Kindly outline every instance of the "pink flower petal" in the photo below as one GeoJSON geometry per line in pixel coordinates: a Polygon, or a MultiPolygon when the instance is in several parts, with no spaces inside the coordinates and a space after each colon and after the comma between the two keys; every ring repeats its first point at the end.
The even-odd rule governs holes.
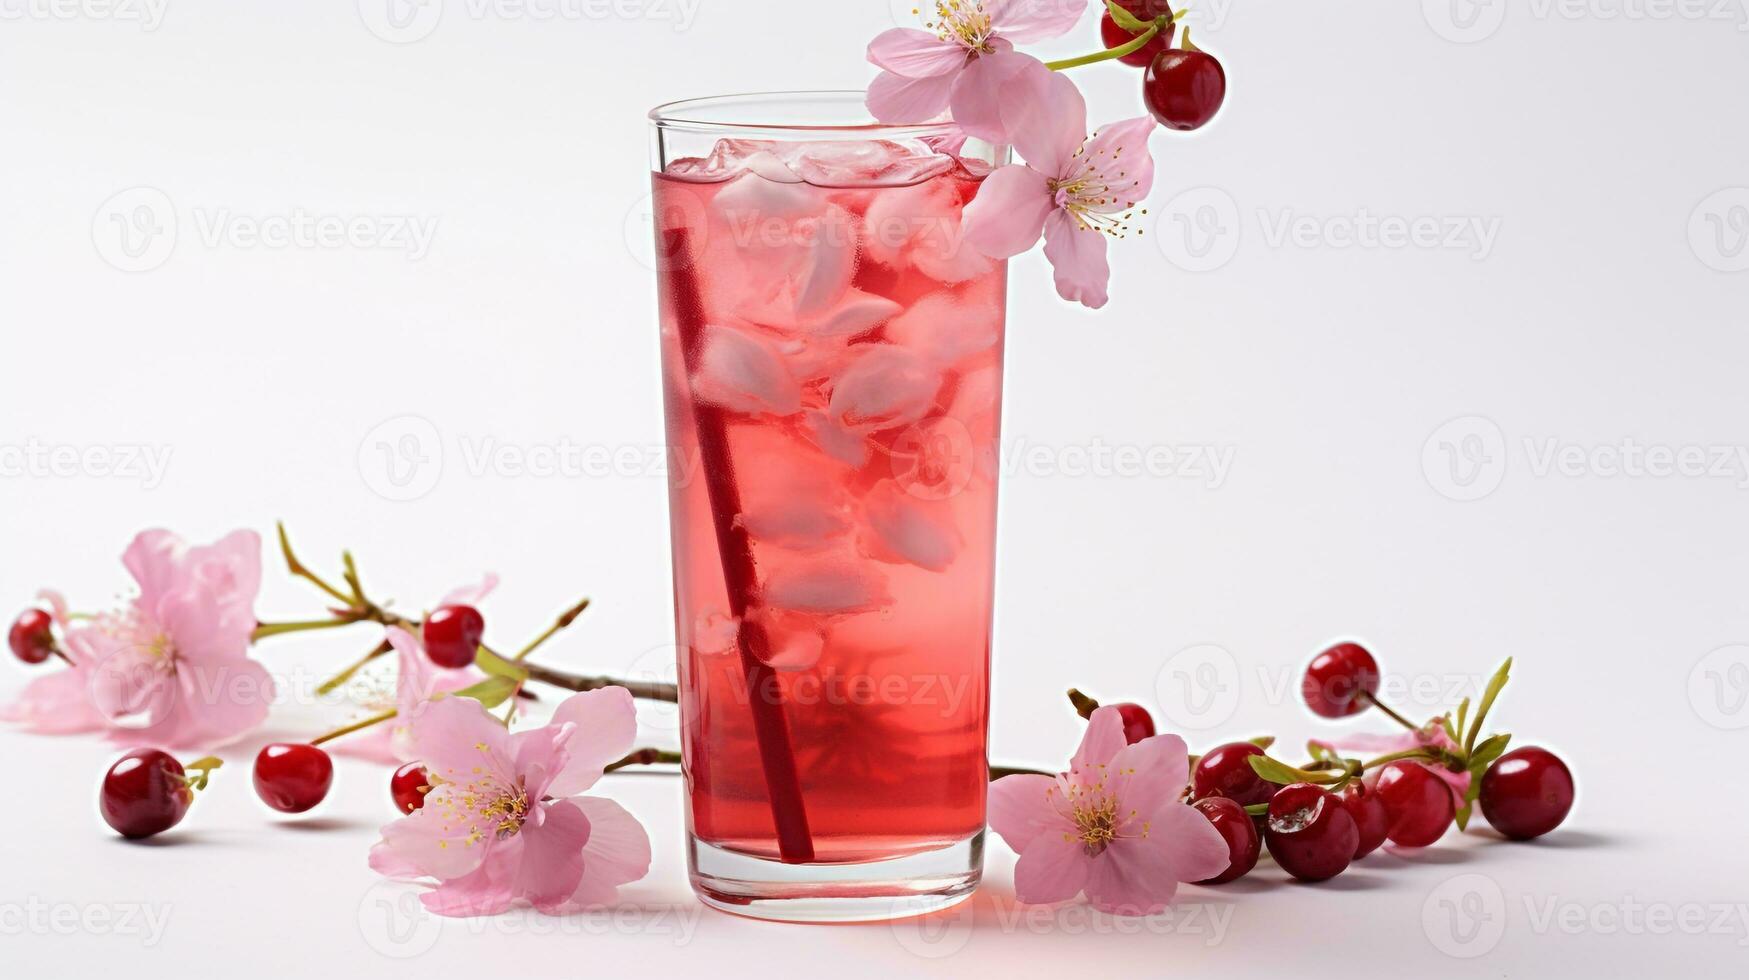
{"type": "Polygon", "coordinates": [[[68,604],[63,594],[58,591],[49,589],[41,589],[37,594],[37,599],[48,605],[52,620],[57,626],[64,630],[70,626],[70,617],[68,604]]]}
{"type": "Polygon", "coordinates": [[[179,568],[186,546],[180,537],[166,530],[154,529],[141,532],[130,544],[123,556],[123,564],[140,588],[142,602],[149,607],[155,607],[158,598],[174,589],[180,582],[179,568]]]}
{"type": "Polygon", "coordinates": [[[868,46],[866,59],[873,64],[897,75],[912,79],[938,76],[954,72],[965,66],[969,51],[963,46],[922,30],[912,29],[892,29],[879,34],[868,46]]]}
{"type": "Polygon", "coordinates": [[[983,7],[997,33],[1013,43],[1028,43],[1060,36],[1073,29],[1086,10],[1086,0],[984,0],[983,7]]]}
{"type": "Polygon", "coordinates": [[[1107,245],[1104,233],[1079,227],[1075,219],[1059,209],[1047,219],[1045,229],[1045,256],[1053,265],[1055,282],[1059,295],[1066,300],[1079,302],[1092,309],[1099,309],[1108,302],[1107,287],[1110,275],[1106,255],[1107,245]]]}
{"type": "Polygon", "coordinates": [[[448,593],[440,600],[439,605],[475,605],[487,598],[500,584],[499,576],[493,573],[487,573],[479,584],[457,588],[448,593]]]}
{"type": "Polygon", "coordinates": [[[608,905],[618,901],[618,886],[642,879],[648,872],[652,854],[650,841],[644,828],[635,817],[613,800],[579,796],[569,802],[583,809],[591,825],[590,837],[583,851],[583,876],[576,889],[561,910],[567,912],[589,907],[608,905]]]}
{"type": "Polygon", "coordinates": [[[519,835],[496,846],[472,872],[462,876],[442,881],[438,887],[421,895],[421,902],[427,910],[437,915],[449,917],[476,917],[496,915],[514,908],[519,898],[514,888],[516,871],[521,865],[524,839],[519,835]]]}
{"type": "Polygon", "coordinates": [[[1071,761],[1069,774],[1077,785],[1103,781],[1105,769],[1127,745],[1120,713],[1115,707],[1106,706],[1095,710],[1088,723],[1079,747],[1071,761]]]}
{"type": "Polygon", "coordinates": [[[1024,853],[1042,835],[1066,832],[1072,826],[1057,807],[1062,801],[1062,792],[1058,780],[1050,775],[1018,774],[1003,777],[990,784],[988,796],[988,822],[991,827],[1015,853],[1024,853]]]}
{"type": "Polygon", "coordinates": [[[1148,194],[1153,184],[1155,167],[1147,142],[1156,127],[1155,120],[1146,116],[1114,123],[1100,129],[1087,143],[1082,154],[1075,162],[1075,176],[1093,176],[1090,187],[1096,197],[1104,198],[1106,203],[1090,205],[1096,210],[1107,213],[1127,211],[1148,194]]]}
{"type": "Polygon", "coordinates": [[[538,824],[532,822],[524,827],[518,836],[524,840],[523,852],[511,890],[520,899],[525,899],[544,912],[555,909],[567,901],[581,883],[584,872],[583,848],[591,836],[591,822],[574,801],[562,800],[542,806],[543,816],[538,824]]]}
{"type": "Polygon", "coordinates": [[[1151,819],[1147,841],[1168,851],[1173,873],[1180,882],[1201,881],[1219,874],[1227,868],[1231,858],[1230,850],[1224,838],[1201,812],[1186,804],[1173,802],[1156,812],[1151,819]]]}
{"type": "Polygon", "coordinates": [[[25,730],[41,734],[73,734],[101,730],[108,723],[92,704],[88,691],[85,671],[68,666],[32,680],[14,701],[0,709],[0,720],[22,726],[25,730]]]}
{"type": "Polygon", "coordinates": [[[165,735],[160,741],[166,746],[212,748],[232,742],[261,725],[268,716],[275,694],[274,681],[264,666],[254,661],[240,658],[232,662],[181,664],[177,671],[188,730],[187,734],[165,735]]]}
{"type": "Polygon", "coordinates": [[[1048,176],[1067,177],[1075,167],[1077,154],[1087,137],[1086,104],[1073,82],[1061,73],[1049,71],[1041,65],[1015,74],[1000,104],[1003,125],[1015,150],[1030,167],[1048,176]]]}
{"type": "MultiPolygon", "coordinates": [[[[1038,90],[1045,84],[1041,76],[1054,75],[1038,59],[1010,50],[1005,43],[997,51],[974,60],[955,78],[949,99],[953,120],[963,133],[998,145],[1011,143],[1011,135],[1004,113],[1006,108],[1018,100],[1036,98],[1038,90]]],[[[1086,133],[1077,134],[1078,141],[1086,133]]]]}
{"type": "Polygon", "coordinates": [[[411,719],[414,742],[420,759],[429,773],[449,782],[464,784],[484,779],[495,779],[508,786],[516,781],[510,737],[505,728],[489,715],[479,701],[467,697],[453,696],[426,703],[411,719]]]}
{"type": "MultiPolygon", "coordinates": [[[[1114,915],[1152,915],[1164,910],[1174,897],[1178,883],[1170,850],[1163,842],[1150,838],[1122,838],[1111,841],[1100,855],[1092,861],[1085,883],[1088,902],[1096,909],[1114,915]]],[[[1213,832],[1213,827],[1205,818],[1204,823],[1213,832]]]]}
{"type": "Polygon", "coordinates": [[[371,867],[379,873],[398,878],[431,877],[447,880],[466,876],[481,866],[501,842],[490,828],[476,828],[471,810],[461,800],[469,792],[462,784],[442,783],[431,789],[420,809],[383,827],[381,841],[373,848],[370,858],[371,867]]]}
{"type": "Polygon", "coordinates": [[[572,724],[568,761],[555,775],[546,792],[555,797],[571,797],[586,791],[599,779],[605,766],[622,758],[632,750],[636,737],[636,711],[632,695],[623,687],[608,687],[600,690],[573,695],[560,704],[554,713],[553,724],[572,724]]]}
{"type": "Polygon", "coordinates": [[[1034,246],[1043,232],[1047,218],[1057,209],[1045,175],[1025,166],[1012,165],[998,169],[985,179],[971,203],[965,207],[963,230],[965,241],[983,254],[995,258],[1007,258],[1023,253],[1034,246]]]}
{"type": "Polygon", "coordinates": [[[1080,839],[1065,831],[1039,835],[1021,854],[1014,870],[1014,878],[1017,900],[1027,904],[1050,904],[1074,898],[1087,884],[1092,864],[1080,839]]]}
{"type": "Polygon", "coordinates": [[[1168,804],[1176,805],[1180,794],[1189,781],[1188,751],[1184,740],[1176,735],[1157,735],[1120,749],[1111,761],[1107,775],[1107,788],[1120,800],[1122,811],[1134,811],[1140,819],[1147,820],[1168,804]]]}
{"type": "Polygon", "coordinates": [[[899,125],[928,123],[939,120],[948,110],[957,75],[951,74],[919,78],[909,78],[884,70],[871,83],[867,91],[866,105],[871,115],[880,122],[899,125]]]}

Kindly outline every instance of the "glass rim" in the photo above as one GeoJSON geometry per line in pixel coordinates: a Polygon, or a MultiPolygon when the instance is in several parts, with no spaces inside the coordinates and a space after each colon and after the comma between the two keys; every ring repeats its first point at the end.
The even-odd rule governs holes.
{"type": "Polygon", "coordinates": [[[864,102],[867,93],[860,89],[748,92],[667,102],[650,110],[648,117],[657,130],[747,136],[755,134],[812,138],[875,139],[917,139],[952,136],[960,132],[954,123],[900,124],[880,123],[868,115],[864,102]],[[826,118],[818,122],[778,118],[786,105],[793,116],[813,112],[826,118]],[[831,117],[835,110],[840,118],[831,117]]]}

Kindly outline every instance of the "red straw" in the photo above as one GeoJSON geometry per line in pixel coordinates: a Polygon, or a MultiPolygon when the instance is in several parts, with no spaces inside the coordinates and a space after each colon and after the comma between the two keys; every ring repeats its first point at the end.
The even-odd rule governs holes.
{"type": "MultiPolygon", "coordinates": [[[[736,520],[742,508],[729,449],[726,423],[722,409],[693,402],[702,468],[708,492],[731,613],[739,620],[739,650],[748,689],[750,706],[781,857],[785,863],[808,863],[815,856],[786,718],[773,669],[764,661],[770,643],[762,626],[747,616],[749,599],[757,588],[757,571],[748,534],[736,520]]],[[[661,231],[666,274],[660,277],[670,311],[675,315],[688,376],[696,375],[706,318],[685,227],[661,231]]]]}

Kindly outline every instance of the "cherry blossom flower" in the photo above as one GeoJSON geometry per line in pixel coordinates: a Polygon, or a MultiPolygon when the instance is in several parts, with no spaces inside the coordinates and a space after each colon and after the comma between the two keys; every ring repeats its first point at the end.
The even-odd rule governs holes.
{"type": "Polygon", "coordinates": [[[634,700],[624,688],[612,687],[573,696],[560,704],[551,725],[512,734],[476,701],[459,695],[428,702],[411,718],[414,753],[424,766],[433,786],[420,810],[383,827],[381,841],[371,849],[370,866],[382,875],[407,880],[436,879],[436,887],[420,896],[427,910],[446,916],[490,916],[526,903],[545,913],[560,914],[615,901],[618,887],[646,875],[651,855],[648,837],[637,819],[611,800],[580,796],[602,776],[605,766],[630,752],[636,732],[634,700]]]}
{"type": "Polygon", "coordinates": [[[1147,116],[1115,123],[1086,138],[1086,104],[1072,83],[1058,73],[1047,71],[1023,73],[1012,85],[1017,91],[999,107],[1012,141],[1026,163],[1002,167],[986,178],[973,201],[965,209],[963,232],[967,243],[992,258],[1007,258],[1029,250],[1043,235],[1046,256],[1053,266],[1059,295],[1097,310],[1108,301],[1107,239],[1127,236],[1129,213],[1151,188],[1155,167],[1146,143],[1156,124],[1147,116]]]}
{"type": "Polygon", "coordinates": [[[392,693],[380,701],[364,698],[362,706],[374,713],[393,708],[398,712],[393,720],[375,725],[354,737],[336,744],[337,753],[389,764],[398,764],[415,760],[410,719],[423,704],[439,695],[461,690],[482,681],[486,675],[473,668],[456,670],[441,668],[432,663],[415,637],[400,627],[389,627],[385,637],[396,655],[392,693]]]}
{"type": "Polygon", "coordinates": [[[1013,50],[1014,45],[1056,37],[1074,28],[1085,10],[1086,0],[937,0],[923,30],[900,28],[881,33],[868,46],[868,60],[883,70],[868,88],[867,106],[878,121],[897,124],[934,122],[951,109],[953,119],[965,133],[996,143],[1006,142],[1003,120],[997,108],[1015,75],[1043,64],[1013,50]]]}
{"type": "MultiPolygon", "coordinates": [[[[27,731],[39,734],[75,734],[103,730],[107,725],[107,720],[92,703],[88,689],[91,663],[85,651],[68,644],[62,651],[64,660],[57,659],[43,666],[49,672],[32,680],[14,701],[0,708],[0,721],[18,725],[27,731]]],[[[58,592],[43,590],[37,597],[48,607],[52,620],[65,634],[72,626],[65,599],[58,592]]]]}
{"type": "Polygon", "coordinates": [[[1190,778],[1186,743],[1176,735],[1158,735],[1127,745],[1118,708],[1109,706],[1095,710],[1068,771],[1055,777],[1028,774],[1008,776],[993,783],[990,790],[990,825],[1020,857],[1014,872],[1017,897],[1029,905],[1066,901],[1083,892],[1094,908],[1113,914],[1146,915],[1162,911],[1173,899],[1178,884],[1212,878],[1227,868],[1230,855],[1223,837],[1205,817],[1179,799],[1190,778]]]}
{"type": "MultiPolygon", "coordinates": [[[[141,593],[120,611],[101,614],[67,633],[66,647],[73,674],[83,674],[91,706],[120,738],[148,742],[170,748],[208,747],[228,742],[257,726],[267,715],[274,692],[273,680],[261,665],[247,657],[256,621],[253,607],[261,582],[260,538],[252,531],[238,531],[210,546],[192,547],[171,532],[155,530],[138,535],[122,557],[141,593]]],[[[63,696],[62,710],[71,711],[70,682],[62,681],[56,691],[63,696]]]]}

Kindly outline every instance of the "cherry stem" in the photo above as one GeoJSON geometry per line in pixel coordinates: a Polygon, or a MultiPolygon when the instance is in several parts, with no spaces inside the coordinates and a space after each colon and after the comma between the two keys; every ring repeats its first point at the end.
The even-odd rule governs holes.
{"type": "Polygon", "coordinates": [[[209,756],[187,763],[184,771],[192,771],[198,774],[193,776],[183,775],[183,782],[194,791],[204,790],[208,783],[211,772],[220,768],[224,765],[223,761],[217,757],[209,756]]]}
{"type": "Polygon", "coordinates": [[[1393,720],[1412,732],[1420,732],[1421,728],[1382,702],[1372,693],[1363,689],[1358,695],[1363,699],[1384,713],[1393,720]]]}
{"type": "Polygon", "coordinates": [[[316,691],[318,696],[327,695],[346,683],[362,669],[381,656],[392,651],[392,646],[386,640],[380,643],[367,654],[319,686],[316,691]]]}
{"type": "Polygon", "coordinates": [[[398,710],[391,709],[334,730],[310,740],[309,744],[313,746],[320,745],[346,735],[358,732],[394,718],[398,715],[398,710]]]}
{"type": "Polygon", "coordinates": [[[330,629],[353,625],[357,621],[346,618],[334,618],[325,620],[276,623],[259,623],[251,637],[252,643],[271,637],[295,633],[330,629]]]}
{"type": "Polygon", "coordinates": [[[1046,67],[1054,71],[1060,71],[1124,57],[1144,48],[1169,24],[1175,22],[1185,14],[1188,8],[1177,12],[1170,17],[1162,16],[1151,22],[1146,30],[1121,46],[1105,49],[1096,53],[1068,59],[1046,62],[1046,67]]]}
{"type": "Polygon", "coordinates": [[[1367,761],[1362,764],[1363,771],[1369,771],[1392,762],[1413,759],[1431,759],[1435,758],[1427,750],[1418,748],[1387,754],[1367,761]]]}

